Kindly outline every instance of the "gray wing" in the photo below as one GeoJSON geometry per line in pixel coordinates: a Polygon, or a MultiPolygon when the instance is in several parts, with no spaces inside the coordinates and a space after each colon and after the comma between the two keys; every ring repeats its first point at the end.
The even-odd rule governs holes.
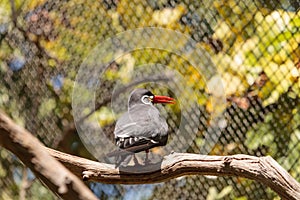
{"type": "Polygon", "coordinates": [[[114,133],[116,138],[136,137],[143,138],[153,138],[157,136],[163,136],[167,134],[168,126],[165,119],[161,116],[158,110],[154,106],[146,105],[136,105],[131,108],[128,112],[124,113],[118,121],[117,121],[114,133]]]}
{"type": "Polygon", "coordinates": [[[133,153],[135,153],[150,149],[157,146],[164,146],[167,142],[168,136],[167,134],[168,126],[164,118],[161,117],[159,112],[154,106],[144,105],[136,105],[127,112],[123,114],[119,120],[117,121],[114,133],[115,134],[116,144],[120,148],[106,155],[109,157],[116,157],[116,168],[120,165],[133,153]]]}

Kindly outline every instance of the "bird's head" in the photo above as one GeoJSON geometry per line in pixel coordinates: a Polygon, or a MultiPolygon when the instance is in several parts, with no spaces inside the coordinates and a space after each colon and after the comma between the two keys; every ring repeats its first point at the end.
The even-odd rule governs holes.
{"type": "Polygon", "coordinates": [[[155,103],[162,103],[171,104],[175,104],[175,99],[171,98],[172,97],[154,95],[153,93],[148,90],[139,88],[137,89],[136,89],[130,94],[129,101],[129,107],[134,106],[132,105],[142,104],[151,105],[155,103]]]}

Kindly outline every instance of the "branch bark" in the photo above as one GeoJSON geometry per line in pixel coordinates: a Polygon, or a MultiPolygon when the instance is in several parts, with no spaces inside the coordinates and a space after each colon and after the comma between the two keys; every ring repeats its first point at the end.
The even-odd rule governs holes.
{"type": "Polygon", "coordinates": [[[9,150],[17,156],[26,166],[30,168],[41,181],[52,191],[57,194],[64,199],[90,199],[92,200],[97,199],[94,195],[84,184],[80,179],[73,174],[60,163],[50,155],[42,144],[38,139],[34,137],[27,131],[21,127],[16,124],[4,114],[0,112],[0,145],[9,150]]]}
{"type": "Polygon", "coordinates": [[[61,192],[66,190],[66,187],[73,192],[73,196],[77,193],[83,194],[80,190],[81,186],[76,184],[73,175],[63,169],[54,161],[53,156],[62,163],[62,164],[76,175],[84,180],[96,181],[104,183],[117,184],[141,184],[162,182],[174,178],[185,175],[203,175],[226,176],[236,176],[248,178],[262,183],[268,186],[272,189],[283,199],[295,200],[300,198],[300,184],[270,156],[262,157],[258,157],[246,155],[218,156],[211,156],[195,154],[181,153],[173,153],[164,157],[161,163],[139,167],[131,166],[126,168],[127,173],[121,168],[115,169],[114,165],[93,161],[83,158],[60,152],[49,148],[43,149],[40,143],[26,131],[11,122],[7,117],[0,113],[0,144],[14,153],[41,178],[44,182],[48,183],[50,188],[54,191],[61,192]],[[34,147],[39,144],[38,152],[34,147]],[[68,187],[71,183],[74,187],[68,187]],[[45,154],[45,150],[49,152],[45,154]],[[47,163],[43,163],[46,159],[47,163]],[[77,190],[74,192],[72,188],[77,190]]]}
{"type": "Polygon", "coordinates": [[[92,161],[87,159],[67,154],[48,148],[48,152],[54,157],[60,161],[76,175],[81,177],[86,180],[96,181],[104,183],[115,184],[147,184],[161,182],[181,176],[186,175],[202,175],[225,176],[237,176],[246,178],[261,182],[269,187],[273,190],[283,199],[300,199],[300,184],[270,156],[262,157],[258,157],[246,155],[218,156],[212,156],[184,153],[173,153],[167,156],[165,156],[162,162],[155,165],[149,165],[141,167],[126,167],[126,171],[130,171],[132,173],[122,172],[122,169],[115,169],[114,165],[92,161]],[[160,170],[151,171],[151,169],[158,169],[160,170]]]}

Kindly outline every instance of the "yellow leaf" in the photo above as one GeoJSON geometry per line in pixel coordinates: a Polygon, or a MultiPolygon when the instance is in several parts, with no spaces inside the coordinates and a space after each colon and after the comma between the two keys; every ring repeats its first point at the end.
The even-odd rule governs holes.
{"type": "Polygon", "coordinates": [[[174,8],[166,8],[162,10],[155,11],[153,14],[152,19],[156,24],[161,25],[170,25],[175,23],[178,21],[185,11],[185,9],[183,5],[180,5],[174,8]]]}

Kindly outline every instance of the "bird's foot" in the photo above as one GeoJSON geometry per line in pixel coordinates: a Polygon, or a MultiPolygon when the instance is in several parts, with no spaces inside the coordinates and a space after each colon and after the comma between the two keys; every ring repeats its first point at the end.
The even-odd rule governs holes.
{"type": "Polygon", "coordinates": [[[133,155],[133,159],[135,167],[136,166],[142,166],[138,161],[138,160],[135,155],[133,155]]]}
{"type": "Polygon", "coordinates": [[[144,161],[144,165],[148,165],[153,164],[149,158],[149,154],[148,156],[149,152],[146,152],[146,156],[144,161]]]}
{"type": "Polygon", "coordinates": [[[145,158],[144,165],[149,165],[153,164],[150,159],[148,159],[146,160],[145,158]]]}
{"type": "Polygon", "coordinates": [[[145,156],[144,165],[148,165],[150,161],[148,157],[149,151],[150,150],[147,150],[145,151],[146,155],[145,156]]]}

